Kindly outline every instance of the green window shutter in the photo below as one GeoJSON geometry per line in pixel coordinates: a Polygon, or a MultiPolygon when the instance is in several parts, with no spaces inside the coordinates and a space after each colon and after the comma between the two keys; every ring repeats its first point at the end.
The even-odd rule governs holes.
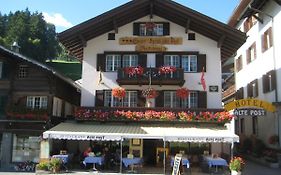
{"type": "Polygon", "coordinates": [[[10,68],[9,70],[9,64],[5,62],[3,62],[2,65],[2,79],[8,79],[9,75],[10,68]]]}
{"type": "Polygon", "coordinates": [[[105,58],[105,54],[97,54],[97,71],[101,71],[104,72],[105,70],[106,59],[105,58]]]}
{"type": "Polygon", "coordinates": [[[133,23],[133,35],[135,35],[139,36],[140,34],[140,23],[133,23]]]}
{"type": "Polygon", "coordinates": [[[199,91],[198,94],[198,108],[207,108],[207,92],[205,91],[199,91]]]}
{"type": "Polygon", "coordinates": [[[202,72],[204,66],[204,71],[205,73],[207,69],[206,66],[206,54],[199,54],[197,60],[197,72],[202,72]]]}
{"type": "Polygon", "coordinates": [[[167,23],[163,23],[163,35],[165,36],[170,35],[170,25],[167,21],[167,23]]]}
{"type": "Polygon", "coordinates": [[[102,90],[96,90],[96,96],[95,100],[96,98],[96,102],[95,106],[98,107],[103,107],[104,105],[104,91],[102,90]]]}

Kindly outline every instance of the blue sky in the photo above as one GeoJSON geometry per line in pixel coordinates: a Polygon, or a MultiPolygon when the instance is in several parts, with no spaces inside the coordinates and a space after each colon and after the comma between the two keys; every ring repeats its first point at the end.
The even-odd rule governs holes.
{"type": "MultiPolygon", "coordinates": [[[[56,25],[57,32],[63,31],[73,26],[92,18],[129,1],[130,0],[0,0],[0,10],[1,14],[7,14],[11,11],[14,12],[18,10],[23,10],[27,8],[32,12],[38,11],[43,13],[46,21],[50,22],[56,25]]],[[[226,23],[235,8],[238,4],[240,0],[174,0],[177,2],[201,13],[224,23],[226,23]]]]}

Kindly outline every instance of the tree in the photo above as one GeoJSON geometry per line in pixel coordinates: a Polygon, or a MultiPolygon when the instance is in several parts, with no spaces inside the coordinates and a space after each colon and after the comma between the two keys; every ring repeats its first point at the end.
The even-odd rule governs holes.
{"type": "Polygon", "coordinates": [[[20,52],[24,55],[38,60],[39,61],[43,62],[48,59],[52,59],[56,58],[59,53],[61,49],[60,48],[59,43],[56,37],[55,26],[52,24],[48,24],[44,19],[42,13],[35,12],[31,14],[27,8],[25,11],[17,11],[14,13],[10,12],[8,16],[0,14],[0,44],[5,46],[9,48],[15,40],[19,44],[20,48],[20,52]]]}

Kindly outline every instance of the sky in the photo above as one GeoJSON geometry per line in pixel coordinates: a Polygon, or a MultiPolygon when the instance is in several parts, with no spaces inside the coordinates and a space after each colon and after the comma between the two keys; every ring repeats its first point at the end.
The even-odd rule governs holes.
{"type": "MultiPolygon", "coordinates": [[[[52,23],[56,26],[56,31],[61,32],[65,30],[83,22],[101,14],[125,3],[129,2],[129,0],[0,0],[0,11],[2,15],[19,10],[24,10],[27,8],[32,12],[42,12],[46,21],[52,23]]],[[[173,0],[194,10],[224,23],[228,23],[227,22],[240,0],[173,0]]]]}

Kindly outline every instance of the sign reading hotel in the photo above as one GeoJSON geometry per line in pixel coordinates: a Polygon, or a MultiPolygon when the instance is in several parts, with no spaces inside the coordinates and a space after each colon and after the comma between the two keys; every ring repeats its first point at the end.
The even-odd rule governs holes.
{"type": "Polygon", "coordinates": [[[167,47],[163,46],[164,45],[182,45],[183,41],[181,37],[121,37],[119,40],[119,44],[122,45],[136,45],[135,49],[136,51],[145,52],[154,52],[152,51],[158,52],[162,52],[167,50],[167,47]]]}
{"type": "Polygon", "coordinates": [[[224,106],[225,110],[230,111],[230,110],[234,110],[234,115],[239,116],[264,116],[266,115],[266,111],[273,112],[277,111],[276,110],[275,106],[268,102],[257,99],[250,98],[252,99],[243,99],[234,101],[229,103],[224,106]]]}

